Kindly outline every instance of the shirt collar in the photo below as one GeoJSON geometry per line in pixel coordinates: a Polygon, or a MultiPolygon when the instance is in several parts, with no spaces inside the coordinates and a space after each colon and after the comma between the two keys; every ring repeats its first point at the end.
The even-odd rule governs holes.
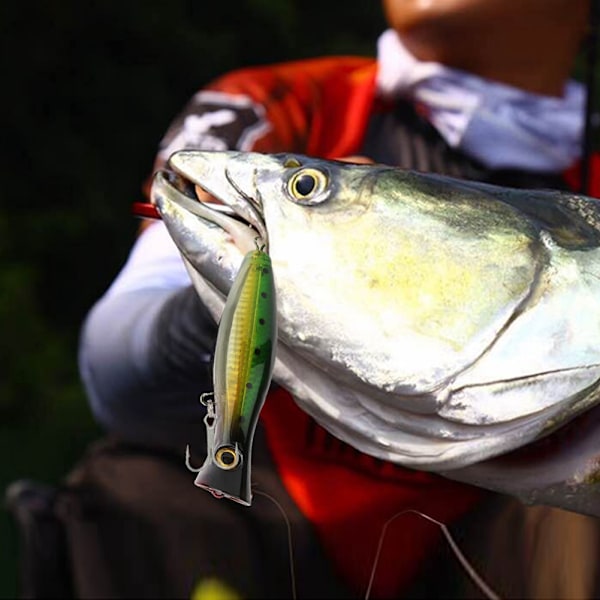
{"type": "Polygon", "coordinates": [[[418,103],[428,119],[450,146],[461,150],[489,168],[515,168],[546,172],[562,171],[573,164],[581,155],[585,90],[582,85],[574,81],[567,82],[563,96],[557,97],[535,94],[498,82],[491,81],[461,70],[450,68],[435,62],[418,61],[404,46],[398,34],[392,29],[383,32],[378,41],[378,71],[376,83],[378,95],[388,98],[406,98],[418,103]]]}

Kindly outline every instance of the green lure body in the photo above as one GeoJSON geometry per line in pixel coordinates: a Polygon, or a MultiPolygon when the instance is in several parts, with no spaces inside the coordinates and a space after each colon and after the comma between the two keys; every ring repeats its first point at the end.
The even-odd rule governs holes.
{"type": "Polygon", "coordinates": [[[245,256],[227,299],[218,328],[213,369],[214,391],[212,398],[205,400],[210,394],[203,395],[202,401],[207,404],[208,411],[205,420],[207,427],[208,455],[195,480],[195,485],[208,490],[219,498],[224,496],[246,505],[251,505],[250,478],[250,468],[252,444],[258,418],[269,388],[273,369],[277,336],[276,315],[276,294],[270,257],[262,249],[256,249],[245,256]]]}

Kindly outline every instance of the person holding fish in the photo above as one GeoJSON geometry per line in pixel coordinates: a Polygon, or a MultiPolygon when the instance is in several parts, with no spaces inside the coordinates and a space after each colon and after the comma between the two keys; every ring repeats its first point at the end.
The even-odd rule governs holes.
{"type": "MultiPolygon", "coordinates": [[[[80,370],[96,419],[118,439],[145,449],[145,470],[110,449],[91,456],[79,479],[93,484],[98,463],[116,461],[110,489],[131,489],[129,511],[149,494],[160,509],[147,514],[146,528],[162,532],[153,545],[133,542],[138,560],[158,554],[167,566],[147,571],[145,589],[190,597],[194,585],[215,577],[240,597],[281,597],[289,595],[288,559],[277,522],[283,507],[291,529],[300,597],[393,597],[445,595],[456,574],[447,566],[440,532],[426,520],[407,514],[382,538],[395,517],[410,510],[450,525],[484,513],[502,498],[485,488],[590,514],[596,491],[568,495],[564,483],[572,469],[559,450],[538,451],[550,420],[561,425],[581,413],[586,419],[575,442],[579,455],[593,458],[594,407],[599,374],[591,341],[598,325],[592,316],[583,326],[558,308],[594,309],[593,284],[600,274],[591,259],[600,245],[596,204],[587,198],[551,191],[523,193],[498,187],[567,190],[580,187],[586,89],[569,78],[593,9],[591,0],[383,0],[389,28],[378,40],[377,58],[329,57],[239,70],[219,77],[196,93],[161,141],[148,203],[137,211],[163,220],[145,222],[124,268],[89,313],[81,334],[80,370]],[[212,367],[219,320],[227,295],[244,257],[260,244],[272,259],[279,337],[273,380],[254,439],[252,484],[258,495],[250,508],[216,499],[193,486],[183,465],[152,461],[152,448],[182,456],[187,443],[200,460],[207,452],[199,394],[213,390],[212,367]],[[561,344],[539,351],[535,319],[526,320],[532,299],[540,296],[561,344]],[[190,519],[171,526],[190,529],[179,537],[168,535],[167,514],[190,519]],[[571,274],[575,266],[587,275],[565,287],[551,273],[571,274]],[[170,578],[175,556],[193,556],[170,578]],[[555,397],[569,397],[568,411],[555,397]]],[[[502,595],[573,592],[563,580],[534,588],[524,575],[519,583],[494,580],[502,595]]],[[[582,595],[592,595],[596,584],[589,572],[595,560],[568,565],[582,595]]],[[[242,464],[243,448],[230,438],[220,451],[224,472],[242,464]]],[[[598,541],[588,527],[583,537],[592,558],[598,541]]],[[[600,193],[600,181],[592,178],[589,195],[600,193]]],[[[130,588],[114,579],[113,595],[130,588]]]]}

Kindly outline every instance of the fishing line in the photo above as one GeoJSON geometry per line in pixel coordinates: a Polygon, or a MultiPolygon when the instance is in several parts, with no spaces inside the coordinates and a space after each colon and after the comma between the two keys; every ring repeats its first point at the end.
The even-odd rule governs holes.
{"type": "Polygon", "coordinates": [[[274,503],[282,515],[286,525],[290,571],[291,593],[292,600],[297,600],[296,587],[296,582],[294,560],[293,554],[292,533],[291,524],[285,511],[279,502],[273,497],[267,493],[259,490],[253,489],[254,494],[263,496],[274,503]]]}
{"type": "MultiPolygon", "coordinates": [[[[396,513],[386,521],[382,528],[375,556],[371,570],[369,582],[364,596],[364,600],[369,600],[383,544],[388,528],[395,519],[407,513],[412,513],[425,519],[439,527],[456,558],[474,583],[489,600],[501,600],[499,595],[488,585],[464,555],[445,524],[426,514],[414,509],[405,509],[396,513]]],[[[292,531],[290,520],[282,506],[274,497],[262,491],[253,488],[253,493],[269,499],[278,509],[283,518],[286,525],[288,551],[290,570],[291,594],[292,600],[297,600],[296,579],[293,550],[292,531]]]]}
{"type": "Polygon", "coordinates": [[[474,567],[468,561],[461,551],[445,524],[415,509],[406,509],[396,513],[384,524],[380,535],[367,589],[364,596],[365,600],[369,599],[385,536],[389,525],[397,518],[408,513],[413,513],[439,526],[441,529],[450,547],[463,568],[486,597],[490,600],[500,600],[500,598],[485,582],[478,574],[474,567]]]}

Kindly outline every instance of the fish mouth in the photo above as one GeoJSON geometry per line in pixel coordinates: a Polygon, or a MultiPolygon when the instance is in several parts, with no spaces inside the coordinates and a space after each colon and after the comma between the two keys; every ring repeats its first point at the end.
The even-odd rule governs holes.
{"type": "Polygon", "coordinates": [[[242,185],[236,181],[227,168],[227,164],[220,159],[219,153],[185,151],[180,151],[171,156],[166,167],[156,173],[153,181],[150,200],[163,219],[173,205],[221,228],[231,235],[236,245],[244,253],[259,247],[266,249],[268,245],[268,236],[260,200],[242,189],[242,185]]]}

